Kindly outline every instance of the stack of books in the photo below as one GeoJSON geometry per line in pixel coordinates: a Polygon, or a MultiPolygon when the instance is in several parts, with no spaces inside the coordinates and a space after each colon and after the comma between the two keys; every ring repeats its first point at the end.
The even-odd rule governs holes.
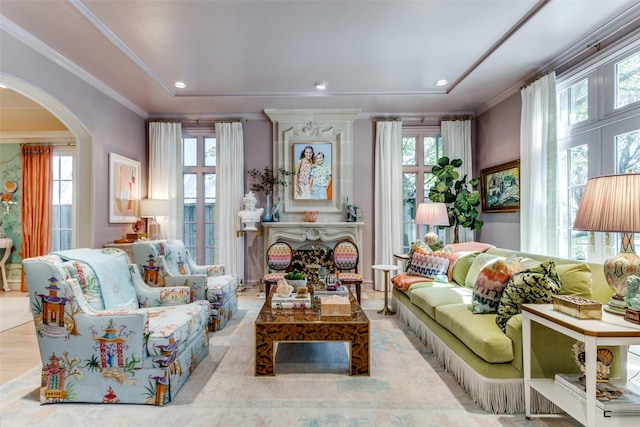
{"type": "Polygon", "coordinates": [[[289,297],[283,297],[276,293],[273,296],[271,300],[271,308],[311,308],[311,301],[310,294],[307,293],[305,296],[298,297],[296,293],[291,294],[289,297]]]}
{"type": "MultiPolygon", "coordinates": [[[[640,414],[640,387],[632,383],[613,380],[596,383],[596,406],[602,410],[605,417],[617,415],[635,415],[640,414]]],[[[583,376],[579,374],[556,374],[555,379],[555,383],[561,386],[566,390],[581,398],[586,399],[586,388],[584,384],[583,376]]]]}

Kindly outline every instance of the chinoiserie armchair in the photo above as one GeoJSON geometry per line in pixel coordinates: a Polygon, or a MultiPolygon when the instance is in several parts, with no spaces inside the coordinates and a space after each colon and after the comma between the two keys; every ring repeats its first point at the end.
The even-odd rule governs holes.
{"type": "Polygon", "coordinates": [[[221,265],[197,265],[190,255],[183,242],[179,240],[138,240],[132,244],[132,249],[134,260],[139,269],[145,283],[152,287],[187,286],[191,289],[191,301],[206,300],[211,303],[211,313],[210,330],[214,331],[222,329],[237,310],[238,306],[237,296],[238,280],[236,274],[225,274],[225,267],[221,265]]]}
{"type": "Polygon", "coordinates": [[[206,301],[190,302],[189,287],[151,288],[143,282],[136,265],[130,265],[128,255],[120,249],[75,249],[52,253],[45,256],[24,259],[23,264],[42,363],[40,394],[40,403],[77,402],[110,403],[128,403],[162,405],[173,400],[197,365],[209,353],[208,326],[210,306],[206,301]]]}

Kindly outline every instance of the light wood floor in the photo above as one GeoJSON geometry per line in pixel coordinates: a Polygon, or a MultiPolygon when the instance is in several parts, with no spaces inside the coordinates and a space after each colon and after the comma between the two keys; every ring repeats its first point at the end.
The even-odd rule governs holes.
{"type": "MultiPolygon", "coordinates": [[[[34,327],[32,322],[29,322],[0,333],[0,386],[25,373],[32,369],[41,365],[36,336],[34,327]]],[[[628,359],[629,378],[634,377],[633,382],[640,385],[640,346],[632,346],[628,359]]],[[[7,298],[26,297],[28,293],[19,291],[4,292],[0,291],[0,298],[4,299],[7,298]]],[[[369,289],[363,289],[363,293],[366,292],[368,298],[383,300],[383,293],[374,291],[369,289]]]]}

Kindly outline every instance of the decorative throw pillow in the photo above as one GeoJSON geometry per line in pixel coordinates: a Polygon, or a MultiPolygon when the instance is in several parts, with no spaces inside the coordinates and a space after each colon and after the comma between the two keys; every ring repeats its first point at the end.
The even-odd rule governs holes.
{"type": "MultiPolygon", "coordinates": [[[[433,252],[429,246],[423,241],[419,240],[418,240],[411,243],[408,254],[408,259],[411,260],[416,249],[420,248],[424,251],[429,253],[433,252]]],[[[408,262],[406,266],[405,271],[408,272],[412,262],[408,262]]]]}
{"type": "Polygon", "coordinates": [[[85,263],[77,261],[67,261],[65,264],[70,272],[72,278],[77,279],[86,300],[89,305],[96,310],[104,310],[105,306],[103,301],[102,294],[97,278],[93,269],[85,263]]]}
{"type": "Polygon", "coordinates": [[[464,285],[465,287],[473,289],[475,285],[476,280],[480,272],[484,266],[499,259],[503,260],[507,257],[485,253],[481,253],[476,256],[469,269],[465,278],[464,285]]]}
{"type": "Polygon", "coordinates": [[[513,316],[521,312],[521,306],[525,303],[552,303],[552,295],[560,293],[561,283],[553,260],[549,260],[544,262],[537,267],[522,271],[513,275],[505,288],[499,304],[496,319],[496,323],[505,333],[508,320],[513,316]]]}
{"type": "Polygon", "coordinates": [[[446,282],[448,281],[447,274],[449,263],[449,254],[445,253],[440,253],[428,252],[420,248],[419,248],[414,251],[407,273],[409,275],[426,277],[437,281],[446,282]]]}
{"type": "Polygon", "coordinates": [[[518,259],[514,254],[505,260],[499,259],[483,267],[480,272],[475,282],[472,301],[472,313],[488,313],[497,312],[498,306],[504,289],[512,275],[522,270],[518,259]]]}

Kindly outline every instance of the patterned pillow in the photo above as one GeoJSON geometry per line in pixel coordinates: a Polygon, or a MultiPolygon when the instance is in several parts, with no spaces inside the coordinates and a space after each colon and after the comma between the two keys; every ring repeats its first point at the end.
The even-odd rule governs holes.
{"type": "Polygon", "coordinates": [[[87,303],[95,310],[104,310],[105,306],[103,301],[102,294],[98,281],[94,271],[90,266],[83,262],[75,261],[68,261],[63,265],[67,266],[72,278],[77,279],[87,303]]]}
{"type": "Polygon", "coordinates": [[[409,275],[427,277],[437,281],[446,282],[448,281],[447,276],[448,267],[450,262],[449,258],[449,254],[445,253],[431,252],[432,253],[426,251],[421,248],[419,248],[414,251],[407,273],[409,275]]]}
{"type": "MultiPolygon", "coordinates": [[[[415,250],[419,248],[423,250],[428,253],[434,252],[431,249],[424,241],[418,240],[411,243],[408,254],[408,260],[412,260],[415,250]]],[[[410,261],[409,263],[407,263],[405,271],[408,272],[411,265],[410,261]]]]}
{"type": "Polygon", "coordinates": [[[525,303],[552,303],[552,295],[558,294],[561,288],[561,283],[555,267],[555,263],[552,259],[544,262],[537,267],[525,270],[512,276],[503,292],[497,311],[496,322],[501,329],[506,333],[506,324],[511,317],[521,312],[521,306],[525,303]]]}
{"type": "Polygon", "coordinates": [[[499,259],[490,263],[482,268],[475,282],[472,301],[472,313],[488,313],[497,312],[498,306],[504,289],[512,275],[522,270],[518,259],[514,254],[505,260],[499,259]]]}

